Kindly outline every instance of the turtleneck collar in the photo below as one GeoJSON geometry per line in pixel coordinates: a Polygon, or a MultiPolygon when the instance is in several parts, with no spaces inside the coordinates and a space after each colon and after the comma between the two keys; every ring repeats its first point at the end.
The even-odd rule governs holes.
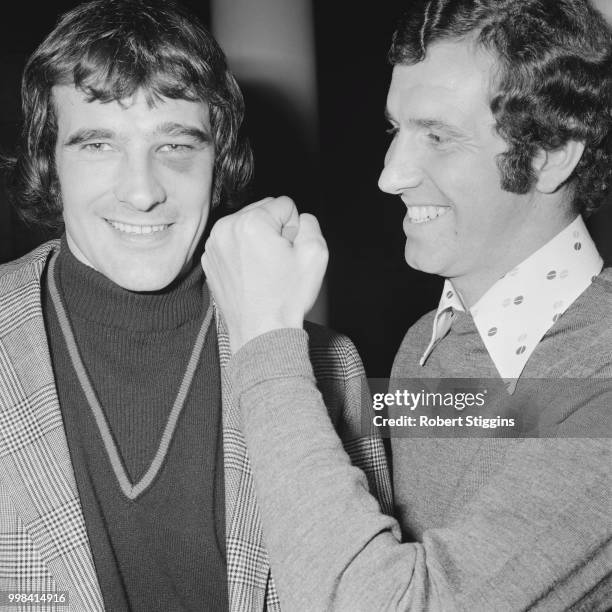
{"type": "Polygon", "coordinates": [[[148,332],[175,329],[191,321],[202,318],[209,302],[209,295],[201,267],[197,265],[183,278],[161,291],[152,293],[140,293],[127,290],[119,286],[97,271],[77,260],[70,250],[65,235],[61,239],[61,246],[56,268],[56,280],[60,292],[70,314],[75,314],[87,320],[109,326],[134,331],[148,332]]]}

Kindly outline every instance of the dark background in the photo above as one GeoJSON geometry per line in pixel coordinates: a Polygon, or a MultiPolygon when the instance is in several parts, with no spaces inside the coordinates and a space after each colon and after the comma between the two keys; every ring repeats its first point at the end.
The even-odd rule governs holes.
{"type": "MultiPolygon", "coordinates": [[[[385,60],[393,26],[406,2],[387,0],[375,4],[314,1],[314,15],[319,103],[319,153],[314,156],[300,139],[291,107],[265,88],[243,83],[247,109],[246,128],[255,150],[256,176],[251,193],[252,198],[285,193],[294,197],[301,211],[313,212],[318,216],[331,253],[327,279],[328,325],[351,336],[358,348],[370,377],[387,377],[393,357],[406,330],[417,318],[437,305],[441,283],[440,279],[411,270],[403,261],[404,235],[401,227],[405,208],[399,199],[380,193],[376,185],[387,143],[383,112],[391,71],[385,60]]],[[[2,84],[0,91],[0,150],[5,154],[13,151],[19,128],[19,80],[26,58],[52,28],[59,14],[80,2],[55,0],[47,5],[35,6],[25,1],[4,16],[0,25],[0,65],[2,84]]],[[[22,255],[49,236],[24,226],[6,203],[6,196],[0,193],[0,263],[22,255]]],[[[612,262],[612,206],[588,220],[590,228],[608,263],[612,262]]],[[[206,2],[183,1],[208,25],[210,12],[206,2]]]]}

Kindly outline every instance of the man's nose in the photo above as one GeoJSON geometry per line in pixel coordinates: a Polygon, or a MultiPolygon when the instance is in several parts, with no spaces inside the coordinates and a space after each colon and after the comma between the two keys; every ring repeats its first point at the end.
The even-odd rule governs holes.
{"type": "Polygon", "coordinates": [[[389,147],[385,159],[384,167],[379,178],[378,183],[379,189],[390,194],[399,195],[405,190],[417,187],[422,183],[424,175],[421,162],[416,148],[408,142],[400,140],[397,136],[389,147]]]}
{"type": "Polygon", "coordinates": [[[149,156],[143,153],[139,155],[126,155],[119,170],[119,174],[115,190],[115,195],[119,201],[141,211],[147,211],[166,200],[167,195],[158,175],[154,162],[149,156]]]}

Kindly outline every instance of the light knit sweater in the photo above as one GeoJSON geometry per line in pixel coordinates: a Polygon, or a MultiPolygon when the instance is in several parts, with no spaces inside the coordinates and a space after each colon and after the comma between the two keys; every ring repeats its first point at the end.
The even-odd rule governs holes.
{"type": "MultiPolygon", "coordinates": [[[[351,466],[335,434],[314,383],[304,331],[278,330],[252,340],[234,356],[230,368],[234,389],[241,401],[245,434],[253,466],[265,537],[284,610],[340,610],[344,611],[405,610],[430,611],[605,610],[612,606],[611,444],[609,438],[499,439],[463,440],[435,439],[392,440],[397,521],[380,513],[361,472],[351,466]]],[[[526,378],[612,378],[612,271],[606,269],[550,329],[531,357],[522,376],[526,378]]],[[[422,369],[417,362],[431,334],[431,313],[410,329],[394,363],[393,377],[468,377],[494,375],[494,368],[468,315],[459,320],[422,369]]],[[[612,393],[602,398],[600,386],[581,385],[575,411],[561,412],[577,425],[609,422],[612,393]]]]}

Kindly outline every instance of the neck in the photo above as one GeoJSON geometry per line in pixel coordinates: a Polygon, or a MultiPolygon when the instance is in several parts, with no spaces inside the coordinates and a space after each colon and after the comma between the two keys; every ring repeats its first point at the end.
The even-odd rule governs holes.
{"type": "Polygon", "coordinates": [[[176,280],[162,291],[151,293],[138,293],[124,289],[97,271],[78,260],[69,249],[64,236],[62,243],[57,268],[57,282],[69,313],[88,321],[111,327],[150,332],[175,329],[190,321],[201,318],[203,311],[208,306],[208,296],[201,267],[196,266],[183,277],[176,280]]]}
{"type": "Polygon", "coordinates": [[[568,214],[556,219],[547,219],[547,223],[540,223],[534,222],[524,225],[527,229],[503,250],[504,255],[495,260],[483,261],[483,267],[471,274],[460,275],[449,279],[460,296],[467,309],[471,308],[497,281],[551,240],[571,223],[576,218],[576,214],[568,214]]]}

